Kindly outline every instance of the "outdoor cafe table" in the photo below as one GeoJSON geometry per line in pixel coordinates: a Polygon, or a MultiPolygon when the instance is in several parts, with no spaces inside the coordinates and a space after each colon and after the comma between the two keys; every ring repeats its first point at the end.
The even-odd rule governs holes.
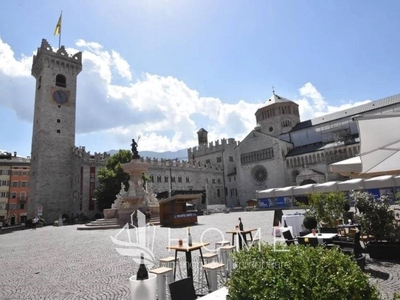
{"type": "MultiPolygon", "coordinates": [[[[199,250],[202,264],[204,265],[204,260],[202,252],[202,248],[211,244],[207,242],[205,243],[193,243],[193,245],[192,246],[184,245],[181,246],[177,245],[168,246],[167,249],[171,250],[175,250],[175,262],[177,261],[177,256],[178,252],[185,252],[186,260],[187,273],[187,277],[193,277],[192,254],[191,256],[192,251],[199,250]]],[[[205,277],[207,282],[207,286],[209,287],[209,283],[207,274],[205,271],[205,277]]],[[[175,263],[174,271],[174,280],[176,276],[176,265],[175,263]]]]}
{"type": "Polygon", "coordinates": [[[322,233],[320,234],[316,233],[316,235],[314,235],[311,233],[306,235],[305,234],[304,238],[316,238],[318,239],[318,243],[323,243],[323,241],[330,240],[331,240],[337,236],[339,234],[333,233],[322,233]]]}
{"type": "Polygon", "coordinates": [[[236,234],[239,234],[239,249],[242,249],[242,240],[241,236],[243,236],[243,238],[247,246],[247,235],[248,233],[250,237],[250,241],[253,241],[252,232],[258,230],[256,229],[249,229],[245,230],[241,230],[243,231],[237,230],[230,230],[225,232],[232,235],[232,245],[235,245],[235,238],[236,234]]]}

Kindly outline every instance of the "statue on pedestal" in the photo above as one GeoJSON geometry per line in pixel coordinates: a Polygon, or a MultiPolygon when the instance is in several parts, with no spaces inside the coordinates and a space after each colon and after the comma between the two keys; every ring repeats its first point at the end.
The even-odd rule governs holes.
{"type": "Polygon", "coordinates": [[[138,145],[135,141],[135,139],[132,139],[131,149],[132,153],[132,159],[140,159],[140,156],[137,149],[138,145]]]}

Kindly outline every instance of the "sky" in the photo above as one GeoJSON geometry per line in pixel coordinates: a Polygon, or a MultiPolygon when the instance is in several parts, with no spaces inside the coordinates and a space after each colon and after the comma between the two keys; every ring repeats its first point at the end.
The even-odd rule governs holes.
{"type": "Polygon", "coordinates": [[[116,0],[112,1],[72,0],[1,0],[0,16],[0,118],[2,122],[0,134],[0,149],[29,157],[31,149],[35,80],[31,73],[32,58],[43,37],[57,50],[59,37],[52,35],[62,10],[61,42],[70,54],[83,52],[83,71],[78,75],[76,134],[76,146],[85,146],[91,153],[108,151],[112,149],[130,149],[131,138],[139,139],[139,151],[173,151],[197,146],[197,132],[201,127],[208,131],[209,141],[225,138],[241,140],[256,126],[255,113],[271,95],[274,86],[276,94],[299,103],[301,121],[400,93],[400,39],[398,32],[400,25],[400,0],[351,0],[247,0],[116,0]]]}

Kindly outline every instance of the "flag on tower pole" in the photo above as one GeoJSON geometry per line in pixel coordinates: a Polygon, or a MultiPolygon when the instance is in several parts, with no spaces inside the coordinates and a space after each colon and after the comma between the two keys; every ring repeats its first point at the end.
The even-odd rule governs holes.
{"type": "Polygon", "coordinates": [[[60,49],[61,39],[61,32],[62,16],[62,11],[61,13],[56,26],[54,31],[54,35],[59,35],[59,47],[60,49]]]}

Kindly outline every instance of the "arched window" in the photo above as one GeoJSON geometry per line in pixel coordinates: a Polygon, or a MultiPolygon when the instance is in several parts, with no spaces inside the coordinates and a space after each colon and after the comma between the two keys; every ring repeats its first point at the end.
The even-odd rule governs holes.
{"type": "Polygon", "coordinates": [[[58,74],[56,77],[56,86],[64,87],[65,89],[66,85],[66,77],[64,75],[58,74]]]}

